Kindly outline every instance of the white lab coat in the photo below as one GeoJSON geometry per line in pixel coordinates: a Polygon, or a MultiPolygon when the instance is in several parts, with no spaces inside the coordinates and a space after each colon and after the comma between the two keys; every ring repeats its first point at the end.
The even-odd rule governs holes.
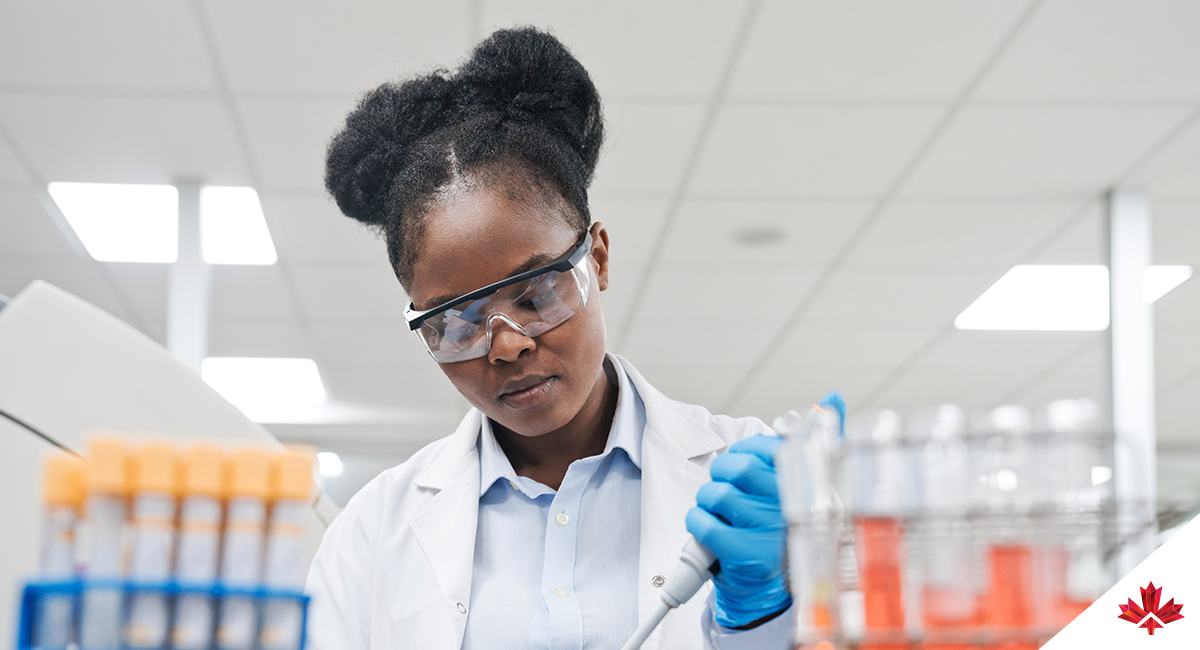
{"type": "MultiPolygon", "coordinates": [[[[480,489],[480,463],[477,445],[482,413],[472,408],[453,434],[425,447],[406,462],[384,472],[355,495],[327,531],[310,570],[306,590],[312,595],[309,628],[311,650],[460,650],[471,605],[470,592],[480,489]]],[[[714,458],[734,441],[771,430],[758,419],[713,415],[701,407],[675,402],[656,390],[624,359],[612,355],[624,368],[644,402],[647,418],[642,445],[640,545],[638,577],[638,608],[640,621],[660,598],[652,580],[672,569],[686,540],[685,513],[694,506],[697,489],[710,480],[708,468],[714,458]]],[[[710,585],[688,603],[670,614],[643,647],[647,650],[698,650],[705,647],[701,622],[710,585]]]]}

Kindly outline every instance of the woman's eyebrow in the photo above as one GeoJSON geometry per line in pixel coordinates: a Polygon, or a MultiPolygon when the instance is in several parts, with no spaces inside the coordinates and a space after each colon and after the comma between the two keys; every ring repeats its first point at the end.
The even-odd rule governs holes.
{"type": "MultiPolygon", "coordinates": [[[[554,257],[548,254],[537,254],[532,257],[505,276],[506,279],[533,269],[546,263],[554,259],[554,257]]],[[[433,306],[439,306],[467,294],[459,294],[457,295],[440,295],[433,298],[428,302],[433,306]]]]}

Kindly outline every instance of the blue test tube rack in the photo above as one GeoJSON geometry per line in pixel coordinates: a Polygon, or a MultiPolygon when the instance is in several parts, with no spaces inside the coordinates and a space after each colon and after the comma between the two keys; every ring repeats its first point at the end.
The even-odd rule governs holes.
{"type": "Polygon", "coordinates": [[[307,617],[310,597],[299,591],[283,590],[262,587],[248,588],[227,586],[219,582],[205,585],[188,585],[172,582],[147,583],[119,580],[99,580],[78,579],[67,581],[30,581],[24,585],[21,598],[16,650],[68,650],[61,648],[34,645],[35,631],[40,606],[51,598],[69,598],[72,605],[72,619],[75,632],[70,648],[79,648],[77,637],[79,626],[80,600],[83,593],[91,589],[120,590],[123,595],[123,616],[127,614],[129,602],[135,594],[149,592],[165,593],[172,602],[180,594],[196,594],[208,597],[216,604],[225,596],[247,597],[255,600],[260,607],[270,600],[283,600],[301,603],[301,630],[298,650],[304,650],[306,645],[307,617]]]}

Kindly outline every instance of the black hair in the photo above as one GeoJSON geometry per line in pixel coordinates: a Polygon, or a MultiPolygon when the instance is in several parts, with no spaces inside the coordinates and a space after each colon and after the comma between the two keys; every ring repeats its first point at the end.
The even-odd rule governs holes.
{"type": "Polygon", "coordinates": [[[600,97],[585,68],[554,36],[529,27],[496,31],[478,45],[457,71],[440,70],[397,83],[386,83],[364,95],[327,148],[325,186],[344,214],[380,230],[386,241],[390,261],[401,283],[408,288],[422,229],[422,217],[440,193],[455,184],[498,186],[514,196],[546,202],[581,233],[590,225],[587,193],[599,155],[603,134],[600,97]]]}

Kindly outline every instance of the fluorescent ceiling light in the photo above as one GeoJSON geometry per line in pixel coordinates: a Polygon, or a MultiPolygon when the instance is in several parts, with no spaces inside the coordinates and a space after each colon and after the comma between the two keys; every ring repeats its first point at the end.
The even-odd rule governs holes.
{"type": "Polygon", "coordinates": [[[1153,303],[1190,278],[1193,273],[1192,266],[1152,266],[1145,269],[1143,273],[1143,296],[1146,302],[1153,303]]]}
{"type": "Polygon", "coordinates": [[[253,265],[271,265],[277,263],[277,256],[257,193],[252,187],[203,187],[200,197],[201,231],[202,252],[205,261],[212,264],[253,265]]]}
{"type": "Polygon", "coordinates": [[[1109,325],[1109,279],[1106,267],[1094,265],[1019,265],[1014,267],[957,317],[954,322],[958,329],[981,330],[1102,331],[1109,325]]]}
{"type": "Polygon", "coordinates": [[[201,375],[205,382],[254,421],[271,421],[288,411],[305,410],[326,400],[327,396],[316,364],[312,359],[294,358],[247,358],[211,357],[202,360],[201,375]]]}
{"type": "MultiPolygon", "coordinates": [[[[1019,265],[1014,267],[957,317],[954,322],[958,329],[973,330],[1099,331],[1109,326],[1109,269],[1102,265],[1019,265]]],[[[1154,302],[1191,277],[1191,266],[1150,266],[1143,272],[1143,297],[1148,302],[1154,302]]]]}
{"type": "Polygon", "coordinates": [[[90,255],[98,261],[117,262],[171,263],[176,260],[178,247],[178,196],[175,187],[167,185],[146,185],[54,182],[48,185],[49,193],[90,255]]]}
{"type": "Polygon", "coordinates": [[[317,453],[317,458],[320,476],[338,476],[343,473],[344,467],[339,455],[334,452],[325,451],[317,453]]]}

